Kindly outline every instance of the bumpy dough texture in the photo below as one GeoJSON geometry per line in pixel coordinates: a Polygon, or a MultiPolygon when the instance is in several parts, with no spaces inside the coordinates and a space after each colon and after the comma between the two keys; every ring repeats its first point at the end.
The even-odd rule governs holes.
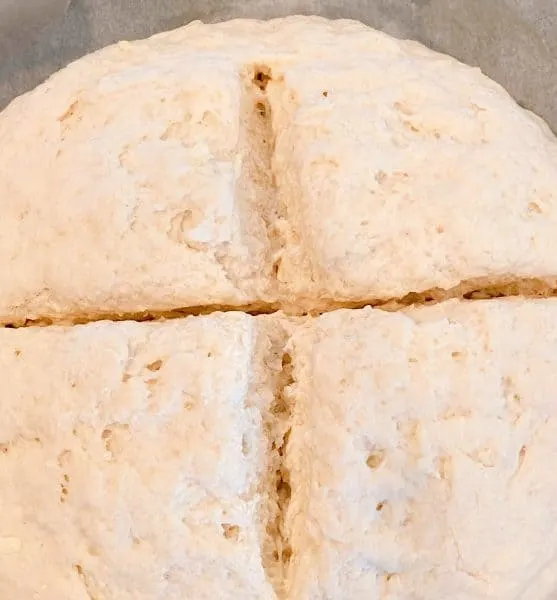
{"type": "Polygon", "coordinates": [[[557,362],[557,303],[552,300],[449,303],[393,315],[375,310],[339,311],[310,322],[293,336],[292,349],[295,383],[293,390],[294,415],[287,457],[293,493],[286,524],[293,548],[289,585],[291,600],[448,600],[549,600],[557,588],[557,481],[554,458],[557,454],[557,416],[555,381],[557,362]]]}
{"type": "Polygon", "coordinates": [[[0,375],[2,382],[2,413],[0,431],[0,597],[4,600],[182,600],[186,598],[271,599],[275,597],[262,566],[267,506],[266,474],[268,454],[263,422],[273,394],[258,385],[259,358],[254,355],[260,328],[252,317],[235,313],[153,324],[100,323],[70,328],[59,327],[0,330],[0,375]]]}
{"type": "Polygon", "coordinates": [[[13,102],[0,116],[0,252],[5,263],[0,272],[0,321],[43,317],[60,318],[214,305],[243,305],[273,302],[308,307],[333,301],[384,299],[437,287],[449,288],[471,278],[489,284],[508,277],[536,278],[555,286],[557,261],[554,232],[557,226],[557,144],[546,126],[516,105],[502,89],[475,70],[414,43],[396,40],[355,22],[295,17],[267,22],[237,21],[209,26],[198,23],[142,41],[115,45],[74,63],[33,92],[13,102]],[[272,77],[263,93],[250,79],[258,66],[272,77]]]}
{"type": "MultiPolygon", "coordinates": [[[[552,301],[449,304],[392,315],[372,310],[332,313],[316,320],[293,322],[292,363],[282,361],[282,317],[254,318],[239,313],[152,324],[128,323],[0,331],[0,377],[3,384],[0,426],[0,599],[94,600],[273,599],[286,589],[289,600],[541,600],[557,587],[557,479],[552,458],[557,455],[557,415],[553,385],[557,351],[557,304],[552,301]],[[283,393],[293,366],[295,382],[290,393],[283,393]],[[285,524],[277,512],[288,506],[285,524]]],[[[444,290],[476,282],[484,287],[528,278],[529,291],[557,285],[557,144],[549,129],[478,71],[410,42],[399,41],[354,22],[294,17],[270,22],[238,21],[215,25],[194,24],[144,41],[118,44],[80,60],[12,104],[0,116],[0,324],[36,319],[73,320],[198,307],[328,308],[336,303],[384,300],[438,287],[444,290]]]]}

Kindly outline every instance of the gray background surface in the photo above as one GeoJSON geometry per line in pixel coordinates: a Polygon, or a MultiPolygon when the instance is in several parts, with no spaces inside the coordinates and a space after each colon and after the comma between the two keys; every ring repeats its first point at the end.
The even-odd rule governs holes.
{"type": "Polygon", "coordinates": [[[90,51],[118,40],[142,37],[198,19],[210,22],[238,17],[266,18],[291,14],[320,14],[325,16],[355,18],[399,37],[413,38],[473,65],[478,65],[489,75],[507,88],[520,103],[541,115],[557,132],[557,0],[245,0],[73,0],[64,15],[69,0],[0,0],[0,108],[12,98],[33,87],[59,68],[90,51]]]}

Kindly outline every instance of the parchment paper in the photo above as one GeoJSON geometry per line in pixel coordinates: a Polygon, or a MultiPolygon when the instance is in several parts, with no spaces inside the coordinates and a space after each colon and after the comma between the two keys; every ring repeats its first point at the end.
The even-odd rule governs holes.
{"type": "Polygon", "coordinates": [[[23,40],[33,35],[42,28],[55,17],[64,13],[70,3],[70,0],[34,0],[30,1],[14,0],[0,0],[0,39],[9,51],[8,44],[14,44],[19,40],[23,40]]]}
{"type": "Polygon", "coordinates": [[[33,87],[70,61],[98,48],[118,40],[139,38],[198,19],[211,22],[238,17],[268,18],[290,14],[319,14],[333,18],[344,17],[358,19],[396,36],[416,39],[471,64],[480,66],[482,70],[509,90],[520,103],[543,117],[557,132],[557,0],[150,0],[73,0],[65,13],[55,18],[56,13],[62,13],[69,0],[0,0],[0,108],[15,96],[33,87]],[[30,6],[35,7],[35,12],[28,11],[30,6]]]}

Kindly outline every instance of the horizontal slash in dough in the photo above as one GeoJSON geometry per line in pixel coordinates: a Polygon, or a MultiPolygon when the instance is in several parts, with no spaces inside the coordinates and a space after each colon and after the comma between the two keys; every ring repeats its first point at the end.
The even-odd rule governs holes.
{"type": "Polygon", "coordinates": [[[372,309],[335,311],[305,324],[290,340],[295,382],[291,389],[294,411],[286,461],[293,490],[285,526],[293,549],[288,580],[289,600],[508,600],[545,599],[557,591],[557,394],[554,387],[557,364],[557,301],[552,299],[527,301],[506,299],[468,303],[455,301],[394,314],[372,309]]]}
{"type": "Polygon", "coordinates": [[[130,600],[236,599],[273,600],[272,553],[266,530],[268,519],[275,519],[276,503],[270,479],[270,441],[267,431],[273,399],[272,376],[280,367],[280,359],[269,356],[278,322],[230,312],[163,323],[100,323],[71,327],[0,329],[0,378],[3,383],[0,431],[0,597],[4,600],[74,600],[84,598],[130,600]]]}

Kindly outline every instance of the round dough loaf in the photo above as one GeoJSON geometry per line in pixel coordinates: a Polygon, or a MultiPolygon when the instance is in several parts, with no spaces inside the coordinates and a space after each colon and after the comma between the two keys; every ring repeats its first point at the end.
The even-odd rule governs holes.
{"type": "MultiPolygon", "coordinates": [[[[556,478],[549,458],[557,452],[553,378],[556,350],[556,300],[452,302],[393,315],[371,309],[336,312],[313,319],[217,314],[166,323],[95,323],[73,327],[0,328],[0,372],[6,388],[0,434],[2,499],[0,597],[13,600],[26,596],[146,598],[324,598],[416,597],[466,599],[525,596],[543,575],[541,593],[554,588],[556,478]]],[[[199,23],[143,41],[118,44],[75,62],[34,91],[14,101],[0,116],[0,256],[0,324],[39,319],[89,321],[100,317],[235,308],[311,310],[403,299],[445,298],[484,288],[482,294],[548,292],[557,286],[557,144],[549,129],[479,72],[412,42],[399,41],[354,22],[295,17],[266,22],[238,21],[207,26],[199,23]]]]}

